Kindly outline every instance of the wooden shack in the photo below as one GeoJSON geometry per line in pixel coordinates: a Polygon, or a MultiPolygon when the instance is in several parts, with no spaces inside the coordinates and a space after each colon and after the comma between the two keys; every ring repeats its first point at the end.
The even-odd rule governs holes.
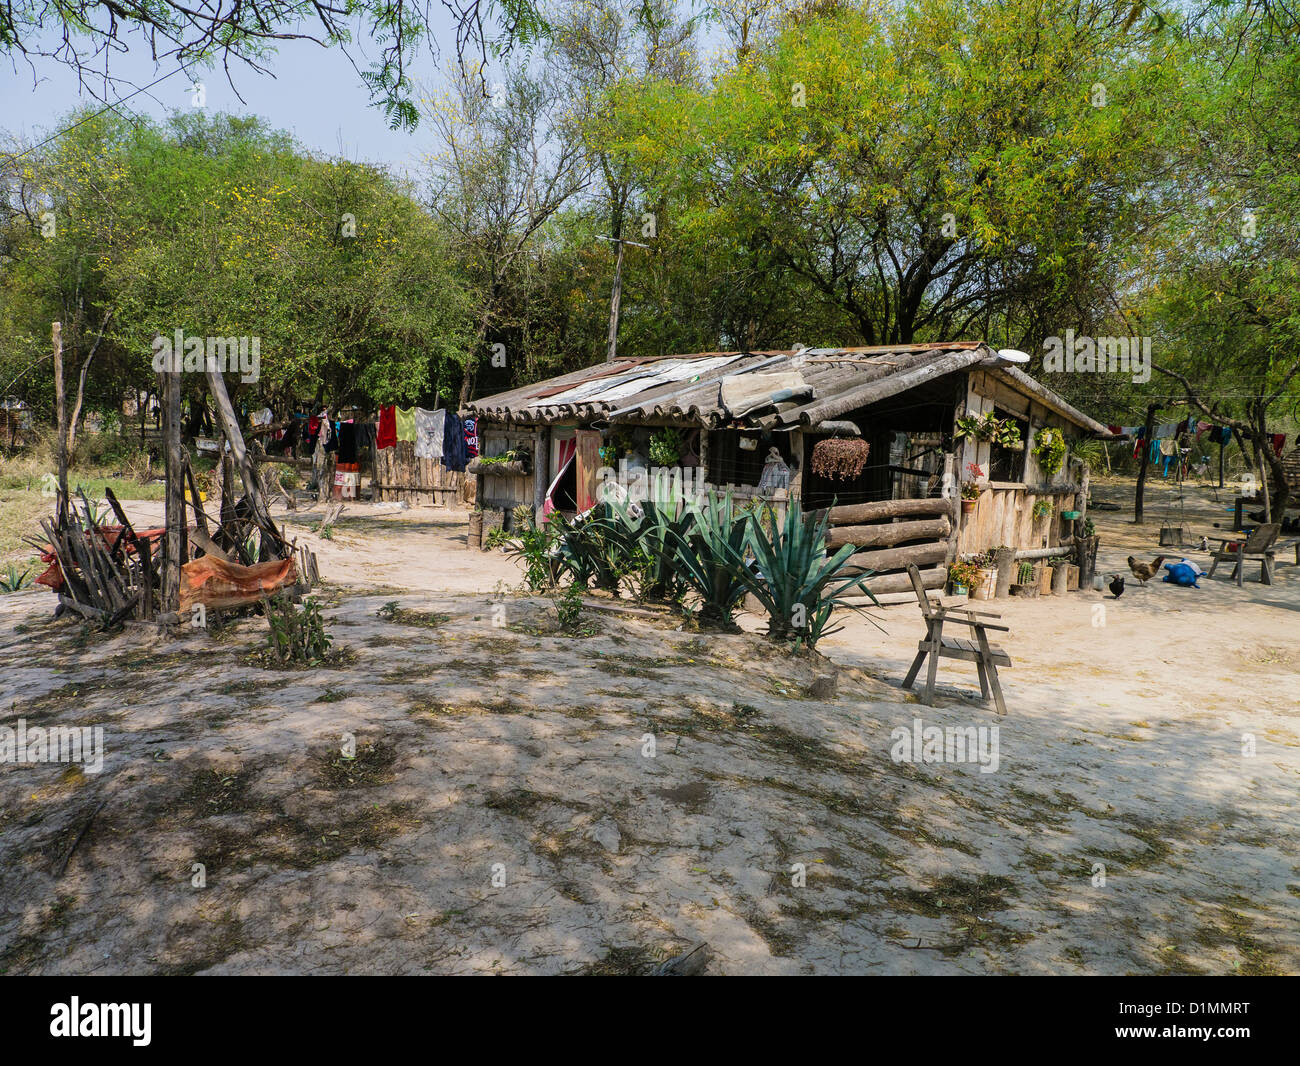
{"type": "Polygon", "coordinates": [[[921,566],[926,587],[942,587],[951,561],[1003,545],[1034,556],[1068,552],[1086,507],[1088,468],[1068,456],[1049,477],[1035,452],[1035,437],[1044,426],[1057,429],[1066,443],[1087,436],[1108,437],[1107,429],[1019,369],[1019,353],[998,353],[979,341],[864,348],[702,353],[656,358],[621,358],[522,388],[472,401],[461,413],[478,417],[483,462],[476,466],[478,500],[486,511],[523,505],[579,513],[594,504],[599,482],[632,468],[655,468],[653,457],[675,456],[687,483],[744,500],[761,496],[779,510],[792,498],[807,508],[830,508],[832,546],[849,543],[861,548],[853,561],[876,571],[872,592],[904,591],[908,562],[921,566]],[[819,443],[835,438],[855,439],[868,458],[854,476],[829,474],[814,460],[819,443]],[[1020,447],[962,434],[958,421],[991,416],[1019,430],[1020,447]],[[961,484],[975,478],[981,492],[970,513],[962,514],[961,484]],[[789,476],[764,480],[768,464],[789,476]]]}

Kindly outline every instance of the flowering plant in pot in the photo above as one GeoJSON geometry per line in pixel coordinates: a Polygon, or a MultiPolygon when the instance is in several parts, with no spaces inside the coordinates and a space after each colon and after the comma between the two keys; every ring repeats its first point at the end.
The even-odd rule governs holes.
{"type": "Polygon", "coordinates": [[[983,490],[979,482],[985,476],[982,470],[976,463],[969,463],[966,468],[969,479],[961,485],[962,514],[968,514],[972,512],[983,490]]]}
{"type": "Polygon", "coordinates": [[[950,564],[948,574],[952,592],[956,595],[965,595],[973,588],[977,587],[984,578],[975,562],[959,559],[950,564]]]}

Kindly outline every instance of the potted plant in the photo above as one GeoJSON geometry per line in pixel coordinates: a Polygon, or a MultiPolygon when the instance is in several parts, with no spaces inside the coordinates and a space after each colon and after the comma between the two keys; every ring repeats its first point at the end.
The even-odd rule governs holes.
{"type": "Polygon", "coordinates": [[[676,467],[681,454],[682,440],[677,430],[671,427],[664,427],[651,435],[649,443],[649,457],[652,466],[664,468],[676,467]]]}
{"type": "Polygon", "coordinates": [[[973,587],[973,597],[979,599],[986,600],[995,598],[998,572],[996,562],[996,548],[990,548],[975,559],[975,563],[978,568],[980,579],[973,587]]]}
{"type": "Polygon", "coordinates": [[[1035,504],[1032,511],[1032,516],[1036,520],[1048,517],[1053,512],[1053,504],[1051,500],[1044,498],[1040,498],[1035,504]]]}
{"type": "Polygon", "coordinates": [[[982,578],[979,568],[975,562],[957,559],[949,567],[949,578],[952,594],[957,595],[967,595],[972,587],[976,587],[982,578]]]}
{"type": "Polygon", "coordinates": [[[963,415],[956,419],[954,437],[957,441],[969,435],[978,441],[987,441],[1000,447],[1015,450],[1023,447],[1018,424],[1011,418],[999,418],[991,412],[985,415],[963,415]]]}
{"type": "Polygon", "coordinates": [[[1039,594],[1039,587],[1034,562],[1027,560],[1023,560],[1018,565],[1017,579],[1010,587],[1011,595],[1026,598],[1036,598],[1039,594]]]}
{"type": "Polygon", "coordinates": [[[981,467],[975,463],[968,463],[966,467],[968,478],[961,487],[962,513],[967,514],[972,512],[982,492],[984,487],[981,483],[984,479],[985,475],[981,467]]]}
{"type": "Polygon", "coordinates": [[[1061,430],[1053,427],[1042,427],[1034,437],[1034,450],[1040,469],[1047,479],[1053,478],[1063,465],[1067,447],[1061,430]]]}

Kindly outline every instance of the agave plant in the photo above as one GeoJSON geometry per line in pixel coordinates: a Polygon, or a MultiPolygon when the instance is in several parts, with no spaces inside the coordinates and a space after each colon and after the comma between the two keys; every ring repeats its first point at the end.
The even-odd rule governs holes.
{"type": "Polygon", "coordinates": [[[680,578],[699,598],[699,618],[702,623],[710,625],[729,625],[746,591],[746,544],[750,519],[735,513],[729,492],[723,499],[712,495],[694,509],[692,529],[678,544],[673,564],[680,578]]]}
{"type": "Polygon", "coordinates": [[[695,515],[688,509],[681,509],[676,501],[662,502],[648,500],[639,504],[639,516],[627,504],[613,504],[613,515],[630,534],[635,545],[632,561],[638,588],[638,598],[663,602],[677,600],[683,590],[683,580],[677,568],[677,553],[687,546],[687,538],[695,526],[695,515]]]}
{"type": "Polygon", "coordinates": [[[30,583],[31,568],[20,571],[16,565],[9,563],[4,574],[0,576],[0,593],[10,593],[19,591],[30,583]]]}
{"type": "Polygon", "coordinates": [[[637,565],[638,549],[636,530],[616,514],[609,503],[600,503],[587,517],[571,525],[559,544],[561,564],[583,588],[591,585],[617,595],[623,578],[637,565]]]}
{"type": "Polygon", "coordinates": [[[829,522],[826,510],[805,513],[797,501],[790,501],[783,525],[750,521],[747,540],[757,568],[742,570],[742,580],[769,613],[768,636],[777,640],[792,640],[812,649],[821,638],[843,627],[825,628],[835,607],[862,608],[845,600],[844,595],[856,589],[864,591],[873,604],[878,603],[864,584],[871,571],[848,575],[842,573],[855,549],[851,544],[841,547],[832,558],[827,556],[825,545],[829,522]]]}

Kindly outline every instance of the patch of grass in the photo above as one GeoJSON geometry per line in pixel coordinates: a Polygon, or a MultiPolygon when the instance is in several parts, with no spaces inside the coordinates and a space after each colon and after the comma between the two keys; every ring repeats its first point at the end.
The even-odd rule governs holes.
{"type": "Polygon", "coordinates": [[[18,935],[7,945],[0,948],[0,975],[5,975],[26,973],[42,959],[48,957],[52,935],[66,926],[70,914],[78,902],[75,896],[68,894],[59,894],[43,907],[34,932],[18,935]]]}
{"type": "Polygon", "coordinates": [[[401,607],[397,600],[386,602],[376,613],[378,618],[398,624],[431,628],[438,628],[451,620],[451,616],[445,613],[420,611],[401,607]]]}
{"type": "Polygon", "coordinates": [[[575,971],[574,976],[645,976],[651,973],[657,965],[657,961],[649,951],[640,947],[609,947],[603,957],[575,971]]]}
{"type": "Polygon", "coordinates": [[[327,790],[366,788],[389,782],[393,779],[392,767],[396,760],[396,752],[391,746],[381,743],[370,743],[358,747],[354,756],[350,758],[337,751],[326,752],[317,758],[317,775],[318,786],[327,790]]]}
{"type": "Polygon", "coordinates": [[[885,895],[896,908],[930,918],[944,918],[953,924],[957,939],[941,945],[930,945],[949,957],[978,946],[1010,947],[1024,941],[1024,935],[1006,928],[986,915],[1010,907],[1006,895],[1016,895],[1014,882],[1006,877],[985,874],[975,878],[946,875],[935,882],[930,889],[921,890],[910,888],[886,890],[885,895]]]}

